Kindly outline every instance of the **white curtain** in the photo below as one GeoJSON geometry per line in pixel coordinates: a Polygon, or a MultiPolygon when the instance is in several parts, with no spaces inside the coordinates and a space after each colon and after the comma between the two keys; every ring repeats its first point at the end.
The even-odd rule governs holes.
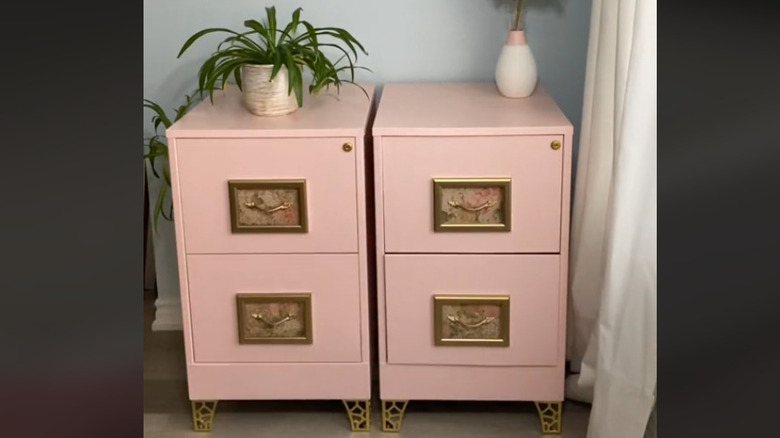
{"type": "Polygon", "coordinates": [[[574,199],[572,225],[570,295],[567,354],[575,374],[567,380],[567,398],[593,403],[587,438],[640,438],[644,436],[650,415],[655,405],[657,341],[656,224],[656,107],[657,99],[656,0],[593,0],[581,136],[574,199]]]}

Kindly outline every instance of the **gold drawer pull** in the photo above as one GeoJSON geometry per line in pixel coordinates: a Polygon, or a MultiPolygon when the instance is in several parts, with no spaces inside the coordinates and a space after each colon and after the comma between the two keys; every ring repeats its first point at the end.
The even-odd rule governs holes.
{"type": "Polygon", "coordinates": [[[292,207],[292,203],[288,202],[285,202],[276,207],[270,208],[264,208],[258,205],[254,202],[245,202],[244,205],[248,208],[255,209],[261,212],[268,214],[278,211],[288,209],[292,207]]]}
{"type": "Polygon", "coordinates": [[[476,328],[487,324],[495,320],[495,317],[485,317],[480,321],[471,324],[460,320],[460,318],[456,316],[448,315],[447,318],[451,323],[456,324],[460,324],[468,328],[476,328]]]}
{"type": "Polygon", "coordinates": [[[275,322],[271,322],[266,320],[261,314],[257,313],[252,313],[251,315],[253,319],[257,320],[257,321],[261,322],[270,327],[274,327],[294,319],[295,318],[293,315],[289,314],[279,320],[275,322]]]}
{"type": "Polygon", "coordinates": [[[467,211],[472,212],[476,212],[495,206],[498,202],[494,200],[490,200],[480,206],[474,208],[468,207],[459,203],[455,201],[448,201],[448,204],[452,207],[461,209],[467,211]]]}

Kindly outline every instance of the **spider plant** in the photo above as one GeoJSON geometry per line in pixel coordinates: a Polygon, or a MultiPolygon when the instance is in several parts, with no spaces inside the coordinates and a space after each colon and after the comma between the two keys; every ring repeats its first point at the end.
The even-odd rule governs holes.
{"type": "Polygon", "coordinates": [[[148,99],[144,99],[144,108],[151,109],[154,113],[152,120],[154,127],[155,133],[152,137],[145,139],[145,147],[147,151],[144,156],[144,160],[149,160],[153,175],[158,178],[163,178],[153,214],[155,231],[160,216],[169,221],[173,221],[173,208],[172,203],[166,215],[164,207],[166,198],[171,188],[171,182],[168,158],[168,147],[166,137],[158,131],[161,125],[166,129],[185,115],[197,101],[192,94],[185,96],[185,103],[174,109],[174,116],[172,120],[160,105],[148,99]],[[156,167],[156,162],[161,162],[159,173],[156,167]]]}
{"type": "Polygon", "coordinates": [[[207,91],[212,102],[214,90],[224,88],[232,77],[241,90],[241,67],[246,64],[263,65],[272,65],[271,81],[283,67],[287,68],[289,76],[288,96],[294,92],[298,106],[302,107],[303,77],[304,68],[313,73],[308,92],[315,94],[332,85],[339,89],[342,84],[349,83],[360,87],[368,98],[367,91],[354,82],[356,69],[371,70],[356,65],[359,51],[368,56],[362,44],[345,29],[334,27],[316,27],[301,18],[302,8],[293,11],[291,21],[281,28],[277,24],[276,10],[274,6],[265,8],[266,18],[264,24],[252,18],[243,22],[246,31],[240,32],[225,28],[207,28],[192,35],[183,45],[177,57],[181,57],[198,39],[212,33],[225,33],[229,35],[205,61],[199,71],[199,90],[201,95],[207,91]],[[324,47],[341,54],[340,58],[333,62],[323,52],[324,47]],[[305,30],[300,34],[296,33],[301,25],[305,30]],[[341,78],[343,72],[349,73],[348,78],[341,78]],[[343,60],[347,64],[338,66],[343,60]]]}

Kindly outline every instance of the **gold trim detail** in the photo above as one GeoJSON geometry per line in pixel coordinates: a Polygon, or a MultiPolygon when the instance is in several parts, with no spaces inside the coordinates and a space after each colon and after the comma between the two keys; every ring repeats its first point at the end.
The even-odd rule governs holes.
{"type": "Polygon", "coordinates": [[[400,432],[405,411],[408,405],[408,401],[390,401],[382,400],[382,431],[387,432],[400,432]]]}
{"type": "MultiPolygon", "coordinates": [[[[231,233],[308,233],[307,194],[306,181],[302,179],[280,179],[278,180],[232,180],[228,181],[231,233]],[[298,208],[298,225],[240,225],[239,220],[238,192],[244,190],[281,190],[291,189],[296,190],[297,196],[296,200],[298,208]]],[[[279,205],[271,206],[260,205],[252,201],[247,201],[240,205],[245,208],[258,211],[264,214],[272,214],[279,211],[287,210],[293,207],[293,202],[283,202],[279,205]]]]}
{"type": "Polygon", "coordinates": [[[216,411],[218,401],[191,401],[191,405],[193,422],[193,430],[200,432],[210,432],[212,429],[213,421],[216,411]]]}
{"type": "Polygon", "coordinates": [[[258,294],[236,294],[236,301],[239,344],[313,344],[312,310],[311,294],[307,293],[279,293],[270,294],[260,293],[258,294]],[[268,329],[282,326],[289,321],[298,320],[302,321],[304,328],[303,336],[289,337],[278,336],[252,337],[246,333],[246,327],[251,323],[247,320],[247,316],[256,324],[261,324],[268,329]],[[298,316],[288,313],[273,322],[260,312],[253,312],[247,315],[244,309],[248,304],[275,304],[278,303],[299,303],[302,315],[298,316]]]}
{"type": "Polygon", "coordinates": [[[536,407],[540,418],[542,432],[545,434],[561,434],[562,428],[562,402],[535,402],[536,407]]]}
{"type": "MultiPolygon", "coordinates": [[[[460,231],[478,231],[507,232],[511,231],[511,178],[433,178],[433,206],[434,232],[460,231]],[[442,208],[443,189],[452,188],[475,188],[478,187],[497,187],[502,189],[502,201],[501,205],[502,223],[479,223],[449,224],[445,223],[446,213],[442,208]]],[[[446,202],[450,207],[472,213],[478,214],[484,210],[495,206],[498,202],[490,200],[478,206],[469,206],[456,201],[450,200],[446,202]]]]}
{"type": "Polygon", "coordinates": [[[370,424],[371,404],[371,400],[342,400],[343,403],[347,411],[352,431],[355,432],[365,432],[370,431],[370,424]]]}
{"type": "MultiPolygon", "coordinates": [[[[439,346],[483,346],[506,347],[510,345],[510,296],[478,295],[434,295],[434,310],[433,314],[434,332],[434,345],[439,346]],[[469,305],[491,305],[500,307],[498,319],[500,339],[463,338],[445,338],[443,333],[444,311],[444,305],[464,306],[469,305]]],[[[495,321],[496,316],[451,314],[446,315],[449,325],[460,326],[468,330],[474,330],[495,321]]]]}

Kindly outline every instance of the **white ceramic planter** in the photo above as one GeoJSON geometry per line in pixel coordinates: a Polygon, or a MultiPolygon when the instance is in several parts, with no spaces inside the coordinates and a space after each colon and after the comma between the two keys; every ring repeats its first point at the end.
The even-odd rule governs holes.
{"type": "Polygon", "coordinates": [[[535,90],[538,80],[538,73],[534,57],[528,45],[523,31],[510,31],[505,44],[499,56],[496,68],[495,78],[498,89],[501,94],[510,98],[521,98],[530,96],[535,90]]]}
{"type": "Polygon", "coordinates": [[[289,93],[289,74],[287,68],[283,66],[274,79],[270,81],[273,65],[248,65],[242,65],[241,72],[243,101],[246,108],[253,114],[260,116],[280,116],[289,114],[299,110],[294,93],[289,93]]]}

